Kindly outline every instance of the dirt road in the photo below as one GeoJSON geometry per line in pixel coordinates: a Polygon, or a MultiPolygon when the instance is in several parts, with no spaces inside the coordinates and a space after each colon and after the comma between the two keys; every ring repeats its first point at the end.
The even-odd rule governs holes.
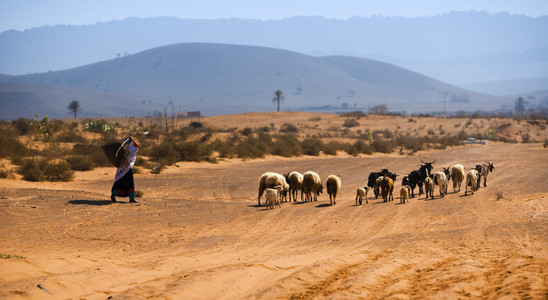
{"type": "Polygon", "coordinates": [[[392,298],[396,299],[513,298],[547,299],[548,293],[548,183],[548,151],[538,144],[491,144],[487,147],[473,146],[426,152],[413,156],[398,156],[270,158],[264,160],[226,161],[216,164],[181,164],[159,175],[136,174],[136,188],[145,192],[139,204],[111,203],[108,197],[114,171],[107,168],[78,174],[72,183],[31,183],[14,180],[0,180],[0,253],[22,256],[21,258],[0,259],[0,299],[129,299],[312,299],[316,298],[357,299],[392,298]],[[396,182],[395,202],[385,203],[369,194],[369,204],[356,206],[354,200],[356,188],[365,185],[368,173],[385,167],[402,175],[416,168],[421,159],[436,160],[435,171],[459,162],[468,168],[487,160],[494,162],[496,170],[488,176],[487,185],[473,195],[464,197],[464,185],[460,193],[454,193],[451,183],[447,197],[441,198],[437,187],[432,201],[423,196],[411,198],[409,204],[399,204],[400,176],[396,182]],[[257,178],[265,171],[318,171],[324,181],[329,174],[339,174],[344,185],[335,206],[329,206],[328,195],[322,194],[317,202],[282,203],[282,208],[269,209],[257,205],[257,178]]]}

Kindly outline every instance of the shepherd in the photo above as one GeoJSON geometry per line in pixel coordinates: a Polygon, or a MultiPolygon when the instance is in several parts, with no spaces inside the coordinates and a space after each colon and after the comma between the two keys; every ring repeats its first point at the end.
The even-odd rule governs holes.
{"type": "Polygon", "coordinates": [[[115,181],[111,190],[111,199],[114,203],[117,197],[129,197],[130,203],[138,203],[135,199],[135,194],[133,172],[133,166],[136,160],[136,155],[139,149],[139,146],[130,136],[121,143],[117,143],[115,144],[120,145],[114,154],[108,155],[106,148],[113,149],[112,144],[103,146],[103,149],[117,168],[115,176],[115,181]]]}

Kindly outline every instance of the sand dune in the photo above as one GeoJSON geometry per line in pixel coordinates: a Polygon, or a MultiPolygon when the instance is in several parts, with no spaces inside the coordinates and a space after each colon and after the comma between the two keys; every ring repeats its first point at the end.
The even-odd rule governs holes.
{"type": "MultiPolygon", "coordinates": [[[[136,174],[136,186],[145,193],[139,204],[111,203],[108,197],[114,171],[108,167],[77,175],[75,181],[68,183],[29,183],[16,180],[0,180],[0,253],[23,256],[24,258],[0,259],[0,299],[146,299],[317,299],[321,298],[352,299],[391,298],[395,299],[518,298],[545,299],[548,295],[548,187],[548,151],[539,144],[512,144],[492,143],[488,146],[463,146],[445,150],[424,152],[414,156],[316,157],[224,161],[218,164],[183,164],[171,167],[160,175],[136,174]],[[468,168],[487,160],[494,162],[496,171],[488,176],[487,185],[471,196],[453,192],[451,183],[447,197],[440,199],[437,187],[432,201],[423,196],[411,198],[409,204],[399,204],[399,193],[395,193],[396,201],[385,203],[369,194],[370,203],[356,207],[354,200],[356,187],[365,185],[368,173],[384,167],[403,175],[417,167],[421,159],[436,159],[435,171],[459,162],[468,168]],[[285,203],[271,211],[257,204],[257,178],[265,171],[290,172],[318,171],[324,181],[330,173],[341,176],[343,186],[336,205],[330,207],[327,194],[321,194],[319,202],[285,203]]],[[[399,191],[401,176],[394,190],[399,191]]]]}

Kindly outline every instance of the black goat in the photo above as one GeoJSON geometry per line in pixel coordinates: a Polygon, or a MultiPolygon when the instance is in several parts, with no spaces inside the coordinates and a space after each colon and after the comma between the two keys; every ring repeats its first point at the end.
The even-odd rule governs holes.
{"type": "Polygon", "coordinates": [[[373,189],[375,195],[375,199],[377,199],[380,194],[380,188],[378,184],[377,183],[377,179],[381,176],[386,176],[390,178],[395,181],[397,176],[397,174],[389,172],[388,169],[383,169],[379,172],[372,172],[369,174],[367,186],[373,189]]]}
{"type": "Polygon", "coordinates": [[[420,166],[419,170],[415,170],[409,173],[407,177],[408,177],[408,184],[406,185],[409,185],[411,189],[411,197],[414,197],[414,189],[417,185],[419,188],[419,196],[421,196],[423,192],[423,183],[427,176],[429,176],[433,167],[432,165],[437,161],[435,160],[432,162],[425,162],[421,160],[421,162],[424,164],[420,166]]]}

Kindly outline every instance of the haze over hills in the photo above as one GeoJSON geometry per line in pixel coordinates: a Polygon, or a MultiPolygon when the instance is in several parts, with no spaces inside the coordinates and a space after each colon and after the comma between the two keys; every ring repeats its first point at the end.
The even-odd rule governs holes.
{"type": "Polygon", "coordinates": [[[5,76],[0,79],[0,101],[3,108],[0,118],[9,119],[28,115],[29,111],[54,117],[69,117],[67,106],[71,100],[78,100],[83,109],[81,116],[149,115],[173,106],[175,110],[188,111],[199,110],[205,115],[210,115],[275,110],[272,101],[274,90],[282,90],[285,96],[281,106],[282,110],[333,111],[364,110],[373,105],[387,104],[391,111],[412,113],[421,112],[443,111],[444,107],[449,111],[465,111],[498,109],[503,103],[512,104],[512,99],[491,96],[470,92],[396,66],[368,59],[338,56],[315,57],[284,50],[261,47],[200,43],[190,43],[160,47],[110,60],[67,70],[20,76],[5,76]]]}
{"type": "Polygon", "coordinates": [[[431,17],[408,18],[398,17],[356,17],[345,20],[328,19],[323,17],[295,17],[273,21],[241,19],[198,20],[164,17],[140,19],[135,18],[83,26],[46,26],[23,31],[7,31],[0,33],[0,73],[18,75],[67,69],[139,52],[156,47],[178,43],[203,42],[261,46],[288,50],[315,56],[326,56],[339,55],[370,58],[395,64],[442,81],[457,84],[509,79],[548,77],[548,15],[535,18],[504,13],[492,14],[481,12],[454,12],[431,17]]]}

